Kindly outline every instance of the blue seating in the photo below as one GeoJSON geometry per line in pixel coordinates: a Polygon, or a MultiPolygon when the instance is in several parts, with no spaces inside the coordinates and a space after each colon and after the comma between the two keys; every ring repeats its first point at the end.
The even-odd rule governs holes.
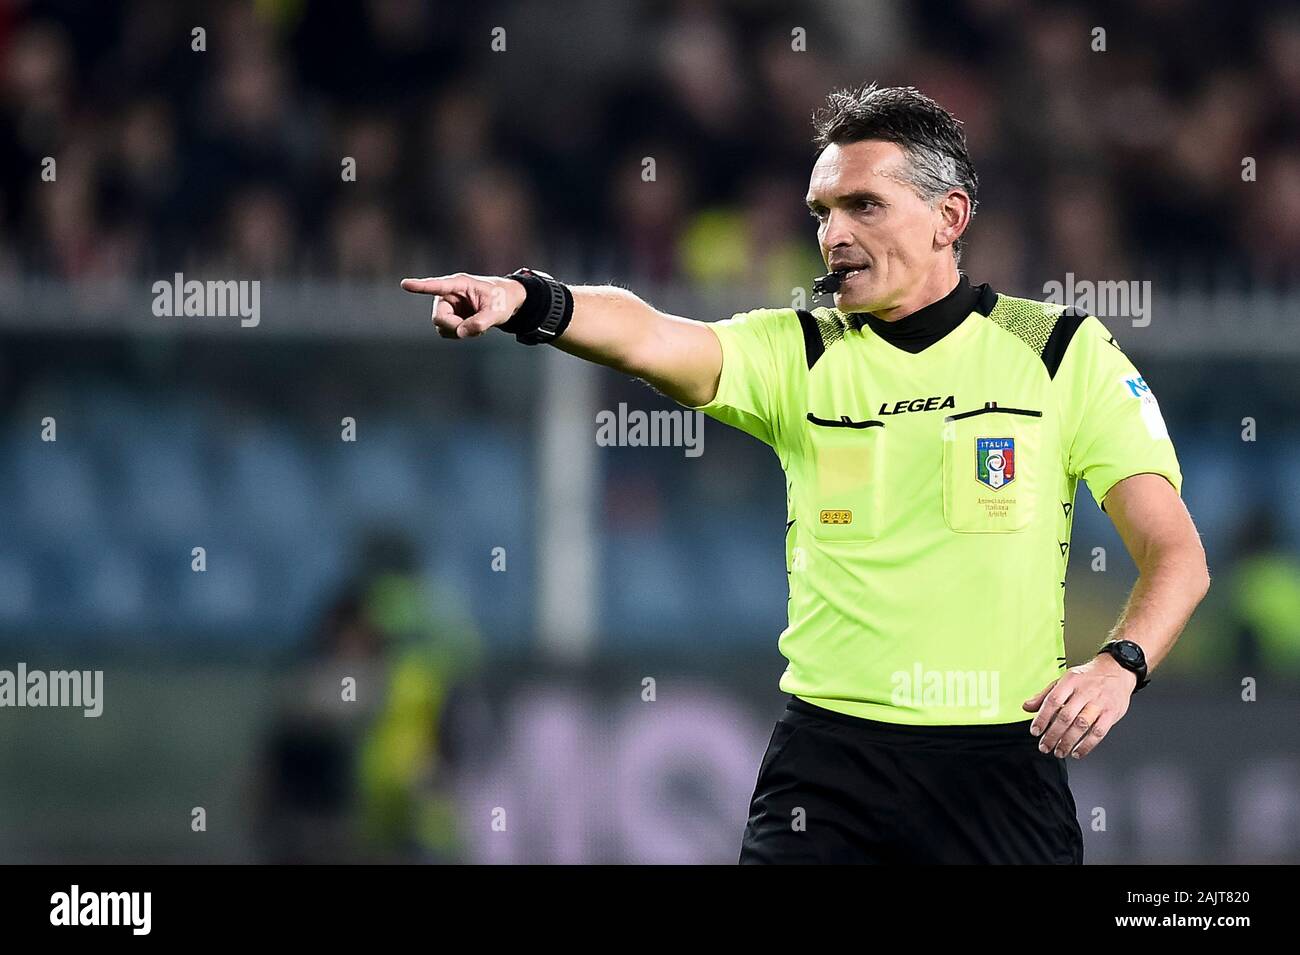
{"type": "Polygon", "coordinates": [[[317,467],[302,438],[284,425],[255,421],[241,424],[225,433],[218,443],[218,507],[222,526],[245,527],[252,538],[260,542],[291,542],[300,538],[321,521],[323,511],[317,467]]]}
{"type": "Polygon", "coordinates": [[[10,538],[0,552],[0,626],[9,626],[29,622],[37,613],[37,576],[34,555],[23,543],[10,538]]]}
{"type": "Polygon", "coordinates": [[[108,493],[89,450],[68,436],[65,431],[58,441],[46,443],[33,436],[12,442],[13,491],[17,505],[15,512],[28,529],[43,537],[64,542],[81,540],[100,526],[104,512],[102,504],[108,493]]]}
{"type": "Polygon", "coordinates": [[[615,649],[636,646],[650,641],[696,640],[699,634],[698,605],[693,597],[697,577],[683,559],[685,547],[681,536],[661,528],[647,531],[611,531],[603,536],[600,559],[601,629],[604,646],[615,649]]]}
{"type": "MultiPolygon", "coordinates": [[[[0,494],[12,516],[0,541],[0,628],[120,641],[136,633],[169,640],[215,640],[269,649],[304,640],[317,615],[355,568],[367,530],[391,526],[409,535],[431,592],[454,593],[489,647],[527,647],[534,631],[536,600],[536,464],[531,433],[490,420],[430,420],[358,410],[358,442],[347,443],[315,424],[236,410],[215,395],[143,394],[102,382],[37,388],[21,405],[31,421],[32,408],[48,403],[59,417],[59,441],[43,444],[30,421],[0,429],[0,494]],[[190,571],[192,547],[207,548],[208,572],[190,571]],[[507,572],[492,572],[494,547],[506,548],[507,572]]],[[[633,477],[656,501],[652,515],[625,524],[598,516],[599,629],[606,649],[694,645],[704,631],[715,645],[768,645],[784,622],[786,607],[780,474],[765,482],[756,469],[773,465],[766,451],[712,430],[708,462],[628,449],[601,450],[600,464],[606,483],[633,477]]],[[[1226,547],[1252,501],[1297,499],[1300,435],[1277,435],[1265,448],[1194,431],[1179,441],[1186,499],[1209,548],[1226,547]]],[[[1075,560],[1099,543],[1121,548],[1113,527],[1081,486],[1075,503],[1075,560]]],[[[1277,507],[1284,546],[1300,546],[1300,507],[1277,507]]]]}

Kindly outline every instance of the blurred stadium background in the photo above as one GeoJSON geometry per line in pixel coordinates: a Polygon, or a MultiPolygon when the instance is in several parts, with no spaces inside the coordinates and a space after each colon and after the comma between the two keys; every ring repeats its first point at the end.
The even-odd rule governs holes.
{"type": "MultiPolygon", "coordinates": [[[[866,81],[919,86],[964,119],[983,186],[963,269],[1008,293],[1043,299],[1046,281],[1150,280],[1150,325],[1102,316],[1157,391],[1185,472],[1185,498],[1204,536],[1215,586],[1158,679],[1099,753],[1070,768],[1091,862],[1300,862],[1300,331],[1300,13],[1286,5],[1145,0],[1087,6],[1002,0],[947,2],[474,2],[272,0],[208,4],[70,1],[0,3],[0,668],[104,669],[105,713],[0,709],[0,859],[7,861],[256,861],[733,862],[762,749],[783,703],[776,638],[784,623],[784,477],[766,447],[709,421],[701,457],[673,448],[596,447],[597,410],[675,408],[644,385],[546,349],[521,349],[507,336],[456,347],[433,334],[427,305],[396,290],[402,276],[544,267],[567,281],[618,282],[668,310],[707,320],[789,300],[821,270],[802,200],[811,158],[808,116],[830,87],[866,81]],[[151,284],[185,277],[261,281],[261,320],[155,317],[151,284]],[[358,702],[339,701],[341,677],[357,678],[358,702]],[[1258,680],[1258,703],[1241,703],[1243,679],[1258,680]],[[191,572],[194,546],[206,548],[207,572],[191,572]],[[1106,28],[1107,51],[1091,51],[1093,27],[1106,28]],[[190,830],[195,806],[207,809],[207,831],[190,830]],[[343,418],[355,418],[357,441],[341,441],[343,418]],[[57,421],[57,442],[41,441],[44,418],[57,421]]],[[[1082,662],[1111,626],[1136,572],[1108,521],[1080,487],[1068,601],[1071,662],[1082,662]]]]}

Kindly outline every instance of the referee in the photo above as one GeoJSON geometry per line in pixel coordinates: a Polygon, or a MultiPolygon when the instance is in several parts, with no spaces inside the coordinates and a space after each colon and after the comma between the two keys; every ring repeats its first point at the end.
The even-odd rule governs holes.
{"type": "Polygon", "coordinates": [[[499,326],[527,345],[544,343],[642,379],[672,399],[750,434],[774,449],[787,478],[788,625],[778,640],[788,664],[779,685],[790,697],[762,760],[740,851],[741,863],[1082,863],[1082,838],[1064,760],[1085,756],[1101,742],[1171,648],[1210,584],[1203,549],[1180,495],[1182,474],[1153,392],[1099,319],[1060,306],[1011,297],[970,282],[958,267],[963,237],[975,212],[977,181],[959,121],[916,89],[869,87],[832,93],[813,119],[817,154],[806,199],[827,269],[813,290],[834,295],[834,308],[753,310],[713,324],[665,314],[620,287],[568,287],[544,273],[522,269],[508,277],[458,275],[402,281],[405,290],[434,295],[433,321],[443,338],[471,338],[499,326]],[[1065,577],[1076,487],[1080,478],[1117,529],[1140,572],[1120,619],[1092,660],[1068,668],[1064,640],[1065,577]]]}

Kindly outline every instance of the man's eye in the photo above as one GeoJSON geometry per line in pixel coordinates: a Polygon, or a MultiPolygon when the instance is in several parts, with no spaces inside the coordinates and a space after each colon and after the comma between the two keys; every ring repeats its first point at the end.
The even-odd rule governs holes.
{"type": "Polygon", "coordinates": [[[824,217],[824,211],[815,209],[809,209],[809,215],[816,220],[820,222],[824,217]]]}
{"type": "Polygon", "coordinates": [[[878,206],[879,203],[871,199],[859,199],[856,206],[861,210],[865,211],[878,206]]]}

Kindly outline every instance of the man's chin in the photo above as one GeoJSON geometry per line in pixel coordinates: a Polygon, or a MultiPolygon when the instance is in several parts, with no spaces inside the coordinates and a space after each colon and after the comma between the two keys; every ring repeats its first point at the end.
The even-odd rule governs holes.
{"type": "Polygon", "coordinates": [[[844,281],[835,295],[835,302],[837,310],[844,313],[869,311],[878,304],[869,273],[864,271],[851,276],[844,281]]]}
{"type": "Polygon", "coordinates": [[[835,299],[836,309],[842,313],[855,313],[872,311],[878,305],[874,297],[856,289],[852,291],[846,291],[836,294],[835,299]]]}

